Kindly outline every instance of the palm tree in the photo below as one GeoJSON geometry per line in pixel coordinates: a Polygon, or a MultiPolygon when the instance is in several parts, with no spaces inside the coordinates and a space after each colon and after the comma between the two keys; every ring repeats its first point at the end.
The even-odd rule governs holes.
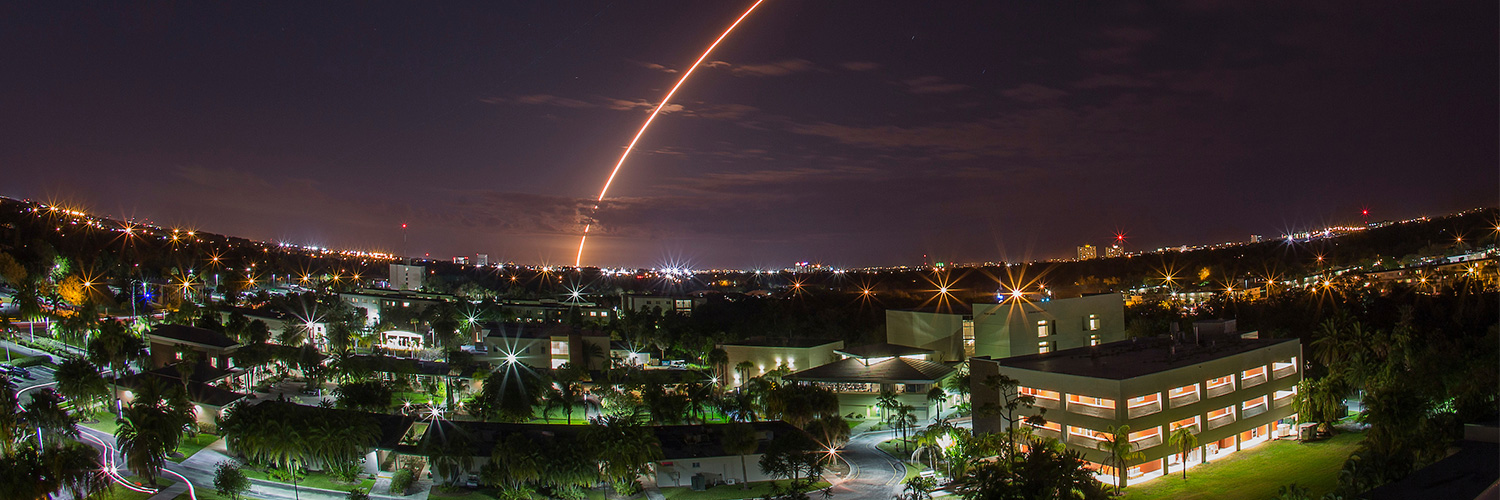
{"type": "Polygon", "coordinates": [[[741,423],[735,423],[725,426],[722,431],[721,445],[725,452],[740,456],[742,465],[742,489],[748,490],[750,487],[748,483],[748,475],[745,456],[755,453],[759,445],[759,441],[756,436],[755,428],[749,424],[741,423]]]}
{"type": "Polygon", "coordinates": [[[168,454],[175,450],[180,442],[184,426],[189,420],[169,405],[165,405],[159,400],[149,400],[143,395],[126,407],[115,433],[119,449],[125,454],[127,467],[153,485],[165,462],[168,454]]]}
{"type": "Polygon", "coordinates": [[[740,383],[742,386],[750,380],[750,371],[754,368],[754,364],[750,361],[746,360],[736,364],[734,368],[740,375],[740,383]]]}
{"type": "Polygon", "coordinates": [[[542,461],[535,443],[521,433],[507,435],[501,444],[494,447],[489,461],[481,472],[487,484],[501,488],[503,492],[509,492],[519,496],[529,497],[524,491],[527,484],[540,480],[542,461]]]}
{"type": "Polygon", "coordinates": [[[0,375],[0,455],[8,457],[14,455],[16,450],[15,445],[21,433],[20,428],[22,415],[18,410],[17,396],[15,387],[12,381],[6,375],[0,375]]]}
{"type": "Polygon", "coordinates": [[[716,347],[709,351],[706,357],[708,364],[714,368],[716,376],[721,384],[729,377],[728,368],[729,359],[727,351],[720,347],[716,347]]]}
{"type": "Polygon", "coordinates": [[[1116,483],[1116,490],[1121,491],[1126,485],[1126,467],[1129,461],[1139,459],[1142,455],[1129,440],[1130,429],[1129,425],[1109,426],[1104,432],[1105,436],[1098,442],[1099,449],[1107,453],[1109,461],[1115,469],[1116,483]]]}
{"type": "Polygon", "coordinates": [[[72,401],[86,415],[92,414],[102,402],[107,399],[109,389],[97,366],[82,357],[69,357],[60,363],[54,374],[58,390],[72,401]]]}
{"type": "Polygon", "coordinates": [[[62,399],[56,392],[45,389],[33,395],[23,406],[22,419],[31,427],[36,429],[40,439],[45,442],[37,445],[51,447],[60,445],[62,438],[77,439],[79,435],[76,426],[78,418],[61,407],[62,399]]]}
{"type": "Polygon", "coordinates": [[[555,408],[561,408],[567,413],[567,423],[571,426],[572,410],[581,398],[581,386],[575,382],[567,381],[558,381],[553,384],[553,388],[548,390],[544,398],[544,418],[550,422],[550,411],[555,408]]]}
{"type": "MultiPolygon", "coordinates": [[[[89,344],[89,360],[98,365],[109,365],[112,371],[115,399],[119,393],[118,382],[124,370],[128,368],[130,361],[140,358],[145,348],[144,341],[128,331],[124,325],[118,321],[112,320],[101,323],[99,333],[89,344]]],[[[123,417],[123,410],[117,402],[117,416],[123,417]]]]}
{"type": "Polygon", "coordinates": [[[1169,445],[1173,447],[1178,453],[1182,468],[1183,480],[1187,480],[1187,453],[1198,446],[1198,441],[1190,426],[1184,426],[1173,431],[1169,438],[1169,445]]]}
{"type": "Polygon", "coordinates": [[[930,406],[936,405],[937,410],[932,416],[935,421],[940,418],[943,404],[949,399],[947,392],[940,386],[935,385],[926,393],[926,398],[930,406]]]}

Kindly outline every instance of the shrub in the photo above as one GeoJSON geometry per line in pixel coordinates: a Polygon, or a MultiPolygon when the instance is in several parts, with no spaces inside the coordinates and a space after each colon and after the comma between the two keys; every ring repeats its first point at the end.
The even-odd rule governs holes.
{"type": "Polygon", "coordinates": [[[352,483],[356,482],[361,471],[361,464],[357,461],[347,461],[335,463],[329,466],[327,471],[330,476],[344,483],[352,483]]]}
{"type": "Polygon", "coordinates": [[[17,367],[32,367],[51,363],[50,357],[46,356],[26,356],[14,359],[12,364],[17,367]]]}
{"type": "Polygon", "coordinates": [[[370,496],[366,490],[359,488],[352,488],[348,493],[345,500],[370,500],[370,496]]]}
{"type": "Polygon", "coordinates": [[[230,461],[221,461],[216,466],[213,484],[220,495],[229,497],[233,500],[238,500],[243,493],[249,489],[251,483],[236,464],[230,461]]]}
{"type": "Polygon", "coordinates": [[[395,472],[392,477],[390,487],[390,494],[402,496],[406,495],[406,490],[410,487],[414,480],[415,475],[412,470],[403,468],[395,472]]]}

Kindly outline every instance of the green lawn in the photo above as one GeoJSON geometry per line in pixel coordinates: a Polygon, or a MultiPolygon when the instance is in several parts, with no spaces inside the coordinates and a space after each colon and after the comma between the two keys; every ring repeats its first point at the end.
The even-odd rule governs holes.
{"type": "Polygon", "coordinates": [[[113,435],[118,427],[117,422],[113,413],[102,413],[96,416],[100,421],[93,423],[85,423],[81,425],[113,435]]]}
{"type": "Polygon", "coordinates": [[[911,456],[912,451],[916,448],[915,442],[908,442],[903,444],[899,438],[878,443],[877,447],[881,450],[884,451],[892,456],[902,460],[908,460],[911,456]]]}
{"type": "Polygon", "coordinates": [[[1336,486],[1339,469],[1362,438],[1364,433],[1341,433],[1326,441],[1303,443],[1292,441],[1274,441],[1189,470],[1186,482],[1179,473],[1126,488],[1125,500],[1182,499],[1265,499],[1275,497],[1279,487],[1292,483],[1308,488],[1312,498],[1319,498],[1336,486]]]}
{"type": "Polygon", "coordinates": [[[174,457],[169,459],[174,462],[180,463],[186,459],[220,438],[220,436],[206,433],[201,433],[194,437],[184,436],[176,451],[182,454],[181,458],[174,457]]]}
{"type": "MultiPolygon", "coordinates": [[[[139,492],[125,488],[111,481],[109,487],[103,492],[94,495],[89,498],[92,500],[147,500],[154,494],[150,493],[139,492]]],[[[157,483],[156,487],[160,490],[164,490],[175,483],[175,481],[161,478],[157,478],[157,483]]],[[[131,482],[136,482],[140,479],[133,476],[129,476],[124,479],[131,482]]]]}
{"type": "MultiPolygon", "coordinates": [[[[751,483],[750,490],[742,489],[742,485],[723,485],[710,488],[704,491],[694,491],[688,487],[661,488],[664,497],[670,500],[731,500],[749,498],[761,498],[770,494],[772,481],[751,483]]],[[[830,484],[825,481],[820,481],[814,485],[814,491],[826,487],[830,484]]],[[[775,483],[785,484],[790,481],[781,480],[775,483]]]]}
{"type": "MultiPolygon", "coordinates": [[[[363,488],[368,491],[374,484],[374,479],[363,479],[357,484],[342,483],[325,474],[319,473],[312,473],[305,476],[296,486],[306,488],[316,488],[335,491],[346,492],[355,487],[363,488]]],[[[280,482],[270,477],[267,473],[249,468],[242,468],[241,471],[249,478],[275,482],[280,482]]]]}

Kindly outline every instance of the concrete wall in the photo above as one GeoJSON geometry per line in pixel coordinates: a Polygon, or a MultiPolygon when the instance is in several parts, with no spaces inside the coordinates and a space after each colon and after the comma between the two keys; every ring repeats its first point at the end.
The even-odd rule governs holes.
{"type": "Polygon", "coordinates": [[[710,480],[725,481],[732,479],[737,483],[765,481],[773,479],[762,472],[758,463],[763,454],[752,454],[743,456],[707,457],[676,459],[656,462],[656,483],[662,487],[691,486],[692,476],[704,473],[710,480]],[[742,457],[744,466],[742,472],[742,457]]]}
{"type": "Polygon", "coordinates": [[[932,358],[936,361],[958,361],[963,359],[962,333],[965,314],[938,313],[901,310],[886,310],[887,343],[930,349],[938,352],[932,358]]]}
{"type": "MultiPolygon", "coordinates": [[[[1248,352],[1125,380],[1095,378],[1006,367],[991,359],[979,358],[970,360],[974,383],[971,392],[974,408],[999,400],[999,395],[981,384],[990,375],[1001,373],[1018,380],[1021,386],[1059,392],[1059,402],[1038,401],[1039,406],[1046,408],[1045,418],[1062,426],[1060,433],[1038,430],[1038,436],[1058,438],[1072,449],[1081,451],[1087,460],[1102,464],[1107,456],[1097,449],[1097,441],[1068,435],[1067,426],[1083,427],[1101,432],[1111,426],[1128,425],[1133,433],[1161,426],[1161,442],[1141,447],[1142,456],[1131,465],[1157,460],[1175,453],[1167,443],[1171,423],[1198,416],[1197,436],[1200,446],[1238,434],[1292,415],[1291,397],[1275,400],[1274,392],[1290,390],[1301,380],[1302,347],[1296,342],[1287,342],[1248,352]],[[1069,409],[1067,401],[1070,394],[1112,399],[1116,405],[1112,414],[1085,414],[1086,408],[1069,409]],[[1157,393],[1161,410],[1130,418],[1127,400],[1157,393]],[[1197,384],[1199,401],[1172,407],[1167,395],[1168,390],[1197,384]],[[1234,375],[1234,391],[1215,396],[1206,395],[1205,381],[1227,375],[1234,375]],[[1207,413],[1229,406],[1235,406],[1234,422],[1208,429],[1207,413]],[[1267,405],[1264,412],[1246,418],[1242,403],[1267,395],[1267,405]],[[1244,386],[1243,372],[1262,366],[1268,370],[1264,381],[1249,387],[1244,386]],[[1293,369],[1272,373],[1272,362],[1287,362],[1295,357],[1298,362],[1293,369]]],[[[1003,430],[1004,422],[995,417],[975,417],[974,432],[997,432],[1003,430]]]]}
{"type": "Polygon", "coordinates": [[[1039,342],[1048,341],[1053,351],[1090,345],[1091,336],[1096,336],[1100,344],[1125,339],[1124,302],[1120,294],[1102,294],[1066,299],[1058,299],[1045,302],[1020,302],[1010,301],[997,304],[974,304],[975,355],[1001,358],[1039,353],[1039,342]],[[1049,333],[1046,337],[1038,337],[1038,321],[1048,321],[1049,333]],[[1098,320],[1098,330],[1089,330],[1089,315],[1095,315],[1098,320]]]}

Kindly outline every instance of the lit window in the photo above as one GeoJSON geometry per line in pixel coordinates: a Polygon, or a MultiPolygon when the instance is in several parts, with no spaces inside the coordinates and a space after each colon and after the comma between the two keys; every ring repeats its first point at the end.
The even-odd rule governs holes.
{"type": "Polygon", "coordinates": [[[1250,400],[1244,402],[1243,406],[1245,410],[1249,410],[1258,406],[1262,406],[1266,404],[1268,400],[1268,396],[1260,396],[1260,397],[1250,400]]]}
{"type": "Polygon", "coordinates": [[[1090,334],[1089,345],[1092,346],[1096,346],[1100,344],[1100,341],[1097,334],[1090,334]]]}
{"type": "Polygon", "coordinates": [[[1185,427],[1197,427],[1199,416],[1194,416],[1189,418],[1173,422],[1169,426],[1169,428],[1172,432],[1185,427]]]}
{"type": "Polygon", "coordinates": [[[1196,384],[1189,385],[1180,387],[1169,390],[1169,398],[1176,398],[1190,394],[1196,393],[1198,388],[1196,384]]]}
{"type": "Polygon", "coordinates": [[[1227,375],[1222,377],[1211,379],[1207,382],[1207,387],[1211,389],[1231,384],[1233,383],[1233,375],[1227,375]]]}
{"type": "Polygon", "coordinates": [[[1242,373],[1242,378],[1247,379],[1262,376],[1266,374],[1266,368],[1263,366],[1261,366],[1250,370],[1247,370],[1242,373]]]}
{"type": "Polygon", "coordinates": [[[1051,333],[1050,322],[1047,320],[1038,320],[1036,324],[1037,326],[1037,337],[1048,337],[1051,333]]]}
{"type": "Polygon", "coordinates": [[[1158,402],[1159,394],[1154,393],[1134,398],[1130,398],[1127,402],[1128,408],[1134,408],[1151,404],[1158,402]]]}
{"type": "Polygon", "coordinates": [[[1045,342],[1039,342],[1038,347],[1038,351],[1043,354],[1051,352],[1051,343],[1043,341],[1045,342]]]}
{"type": "Polygon", "coordinates": [[[1055,391],[1043,390],[1022,386],[1018,386],[1018,392],[1025,395],[1031,395],[1038,399],[1056,400],[1060,400],[1060,393],[1055,391]]]}
{"type": "Polygon", "coordinates": [[[1069,394],[1068,399],[1070,404],[1077,404],[1113,409],[1115,406],[1115,401],[1111,399],[1100,398],[1073,394],[1069,394]]]}
{"type": "Polygon", "coordinates": [[[1101,320],[1097,314],[1091,314],[1087,317],[1086,324],[1086,330],[1091,331],[1098,331],[1101,326],[1101,320]]]}

